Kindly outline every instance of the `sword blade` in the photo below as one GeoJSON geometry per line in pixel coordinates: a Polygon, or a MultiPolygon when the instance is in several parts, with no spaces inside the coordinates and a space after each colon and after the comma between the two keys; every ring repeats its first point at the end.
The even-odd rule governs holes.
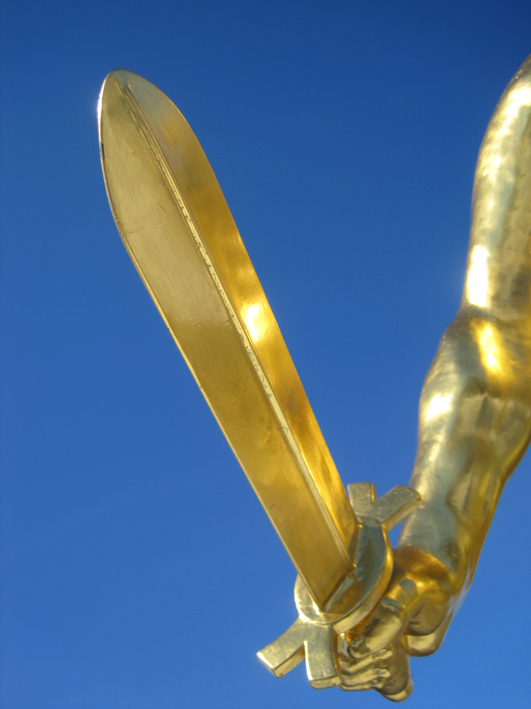
{"type": "Polygon", "coordinates": [[[321,608],[353,567],[350,554],[359,528],[343,486],[274,317],[213,172],[192,130],[174,104],[152,84],[131,72],[119,70],[109,74],[102,88],[99,107],[99,128],[103,171],[112,212],[127,250],[228,441],[314,601],[321,608]]]}

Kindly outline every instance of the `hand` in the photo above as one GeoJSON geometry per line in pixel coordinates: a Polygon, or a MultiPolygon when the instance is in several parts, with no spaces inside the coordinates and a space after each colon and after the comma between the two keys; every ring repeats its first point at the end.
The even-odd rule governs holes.
{"type": "Polygon", "coordinates": [[[342,675],[341,688],[348,691],[375,689],[391,701],[402,701],[410,695],[413,687],[410,677],[408,655],[423,656],[431,654],[437,650],[441,644],[453,614],[458,595],[451,581],[449,572],[441,562],[430,556],[413,548],[403,548],[394,551],[394,568],[392,577],[386,592],[371,615],[360,624],[340,637],[339,659],[342,675]]]}

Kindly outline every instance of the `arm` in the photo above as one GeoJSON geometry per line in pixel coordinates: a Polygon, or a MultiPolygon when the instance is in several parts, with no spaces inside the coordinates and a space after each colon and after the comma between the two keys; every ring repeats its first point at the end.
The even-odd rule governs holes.
{"type": "Polygon", "coordinates": [[[482,546],[504,485],[528,447],[531,434],[531,56],[512,80],[493,114],[482,145],[475,174],[471,236],[465,290],[458,314],[444,334],[421,393],[418,448],[411,484],[421,493],[425,504],[407,519],[395,555],[395,569],[390,587],[367,626],[351,634],[344,657],[345,689],[364,689],[368,683],[397,701],[406,697],[410,689],[406,655],[425,655],[437,650],[451,619],[470,586],[482,546]],[[390,656],[382,662],[381,653],[390,656]],[[373,664],[368,661],[377,652],[373,664]]]}

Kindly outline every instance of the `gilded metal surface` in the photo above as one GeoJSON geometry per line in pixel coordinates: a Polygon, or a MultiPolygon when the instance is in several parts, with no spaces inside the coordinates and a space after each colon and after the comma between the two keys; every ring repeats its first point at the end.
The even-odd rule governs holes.
{"type": "Polygon", "coordinates": [[[265,667],[277,677],[282,677],[305,658],[308,679],[311,686],[318,689],[344,685],[342,674],[343,667],[347,675],[353,663],[351,658],[344,659],[345,636],[337,637],[363,622],[371,613],[382,596],[390,580],[393,566],[393,556],[387,532],[421,503],[420,495],[415,491],[399,485],[377,501],[374,486],[370,483],[349,484],[349,496],[360,526],[358,541],[353,556],[355,570],[344,581],[344,587],[353,586],[356,590],[354,596],[357,600],[352,604],[347,602],[352,596],[346,593],[344,597],[347,603],[342,605],[339,599],[331,599],[331,610],[321,610],[313,602],[302,580],[298,577],[295,586],[295,602],[299,616],[293,625],[272,643],[258,653],[258,657],[265,667]]]}
{"type": "Polygon", "coordinates": [[[357,523],[343,486],[268,303],[213,172],[193,132],[179,111],[163,93],[136,74],[120,70],[108,75],[101,92],[99,116],[102,163],[111,208],[125,246],[247,476],[317,605],[323,606],[352,569],[349,550],[356,540],[357,523]]]}
{"type": "Polygon", "coordinates": [[[261,660],[279,677],[305,658],[313,686],[338,686],[347,691],[376,689],[392,701],[402,701],[412,692],[408,655],[427,655],[438,649],[453,616],[471,583],[480,552],[504,485],[529,445],[531,426],[531,57],[512,80],[493,114],[481,148],[474,183],[472,226],[464,296],[457,316],[445,332],[423,388],[420,405],[418,452],[410,485],[421,493],[424,503],[409,516],[391,560],[386,531],[401,517],[394,504],[401,499],[406,514],[416,502],[399,491],[397,500],[375,501],[372,487],[365,483],[351,489],[351,499],[362,526],[354,544],[358,526],[275,322],[208,163],[190,129],[173,104],[147,82],[127,72],[116,72],[107,79],[102,96],[100,129],[104,152],[103,163],[111,206],[126,246],[233,448],[305,581],[295,589],[299,618],[286,633],[260,653],[261,660]],[[340,594],[351,583],[360,585],[349,613],[340,594]],[[363,604],[362,583],[372,590],[371,600],[358,615],[355,603],[363,604]],[[379,541],[361,563],[367,539],[379,541]],[[356,574],[348,557],[349,549],[356,561],[356,574]]]}
{"type": "Polygon", "coordinates": [[[346,645],[341,654],[343,689],[356,690],[375,688],[397,702],[411,693],[407,655],[429,655],[439,647],[450,622],[472,581],[478,558],[503,487],[528,446],[531,431],[531,56],[511,81],[492,116],[479,154],[474,184],[470,246],[464,294],[459,312],[444,334],[424,384],[420,404],[418,451],[410,485],[421,493],[424,503],[406,521],[395,556],[393,577],[385,595],[367,625],[348,632],[346,645]]]}

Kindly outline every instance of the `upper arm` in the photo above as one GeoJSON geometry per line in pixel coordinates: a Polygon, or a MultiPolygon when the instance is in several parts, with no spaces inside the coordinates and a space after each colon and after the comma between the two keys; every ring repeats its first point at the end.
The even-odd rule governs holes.
{"type": "Polygon", "coordinates": [[[530,324],[531,317],[531,57],[524,64],[505,91],[491,119],[480,150],[474,182],[470,247],[462,306],[480,310],[486,317],[510,321],[523,318],[530,324]]]}

